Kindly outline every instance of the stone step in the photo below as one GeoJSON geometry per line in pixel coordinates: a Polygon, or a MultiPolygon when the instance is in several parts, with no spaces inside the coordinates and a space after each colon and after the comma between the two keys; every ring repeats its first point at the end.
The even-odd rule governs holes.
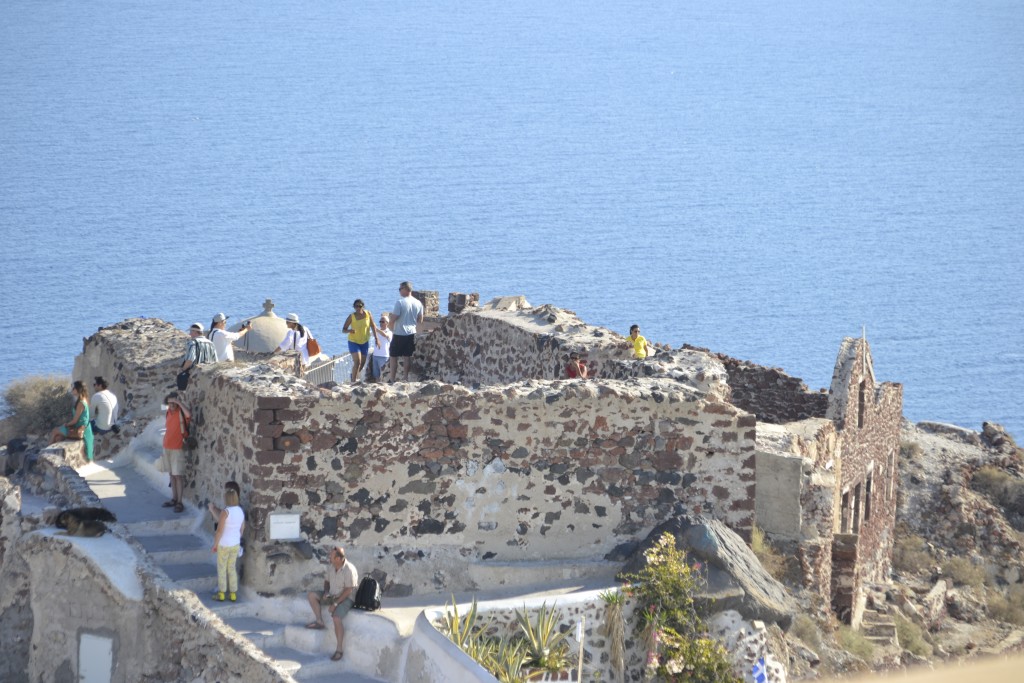
{"type": "Polygon", "coordinates": [[[194,592],[198,595],[202,592],[209,593],[217,588],[217,578],[216,565],[212,562],[204,563],[159,564],[160,568],[180,587],[194,592]]]}
{"type": "Polygon", "coordinates": [[[871,624],[862,624],[862,632],[867,636],[887,638],[894,638],[897,634],[897,630],[894,623],[873,623],[871,624]]]}
{"type": "Polygon", "coordinates": [[[264,620],[256,617],[244,616],[222,617],[226,624],[242,635],[249,639],[256,647],[265,650],[269,647],[284,646],[284,626],[279,623],[264,620]]]}
{"type": "Polygon", "coordinates": [[[297,676],[301,670],[306,669],[305,675],[324,675],[332,673],[340,674],[343,670],[342,662],[331,662],[328,655],[304,652],[285,646],[272,646],[263,650],[269,657],[275,660],[282,669],[293,676],[297,676]],[[330,667],[326,669],[319,664],[325,660],[330,667]]]}
{"type": "Polygon", "coordinates": [[[211,557],[215,557],[211,550],[212,543],[197,534],[170,533],[164,534],[141,536],[135,537],[157,564],[205,564],[211,557]]]}

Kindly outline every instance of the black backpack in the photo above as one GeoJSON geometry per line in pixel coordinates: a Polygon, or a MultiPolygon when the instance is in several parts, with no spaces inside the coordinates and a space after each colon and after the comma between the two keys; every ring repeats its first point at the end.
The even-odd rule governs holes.
{"type": "Polygon", "coordinates": [[[373,578],[369,576],[365,576],[361,581],[357,591],[353,607],[368,611],[375,611],[379,609],[381,604],[381,590],[378,582],[373,578]]]}

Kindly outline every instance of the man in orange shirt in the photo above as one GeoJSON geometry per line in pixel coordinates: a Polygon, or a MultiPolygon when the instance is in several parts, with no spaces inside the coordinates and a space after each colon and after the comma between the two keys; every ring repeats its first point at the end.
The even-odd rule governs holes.
{"type": "Polygon", "coordinates": [[[172,499],[164,503],[162,507],[173,507],[175,512],[184,512],[183,498],[183,476],[185,468],[184,443],[188,433],[188,425],[191,418],[190,412],[179,400],[177,393],[173,392],[165,398],[167,407],[163,445],[163,452],[161,457],[163,470],[169,473],[172,492],[172,499]]]}

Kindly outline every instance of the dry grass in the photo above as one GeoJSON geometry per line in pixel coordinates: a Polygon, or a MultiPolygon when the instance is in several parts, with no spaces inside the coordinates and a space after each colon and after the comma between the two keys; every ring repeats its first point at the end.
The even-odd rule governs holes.
{"type": "Polygon", "coordinates": [[[920,445],[915,442],[903,441],[900,445],[900,454],[901,458],[914,460],[921,456],[923,451],[920,445]]]}
{"type": "Polygon", "coordinates": [[[1005,592],[990,591],[988,601],[988,612],[990,617],[1002,621],[1018,625],[1024,625],[1024,585],[1018,584],[1009,587],[1005,592]]]}
{"type": "Polygon", "coordinates": [[[773,576],[776,580],[783,581],[788,571],[788,562],[767,538],[762,530],[755,525],[752,530],[751,539],[751,547],[766,571],[773,576]]]}
{"type": "Polygon", "coordinates": [[[956,585],[964,585],[979,588],[984,584],[985,578],[984,568],[971,562],[968,558],[962,557],[952,557],[943,562],[942,567],[943,575],[951,578],[956,585]]]}
{"type": "Polygon", "coordinates": [[[896,530],[893,551],[893,565],[897,570],[909,573],[916,573],[928,569],[936,564],[936,559],[929,549],[924,538],[911,532],[909,527],[903,523],[898,523],[896,530]]]}
{"type": "Polygon", "coordinates": [[[1003,510],[1016,529],[1021,530],[1020,518],[1024,515],[1024,480],[1002,469],[992,466],[986,466],[975,472],[971,482],[974,489],[985,495],[1003,510]]]}
{"type": "Polygon", "coordinates": [[[921,657],[930,658],[933,653],[933,647],[926,639],[924,632],[917,624],[899,615],[894,615],[894,619],[897,630],[897,634],[901,648],[921,657]]]}
{"type": "Polygon", "coordinates": [[[821,630],[815,621],[805,614],[800,613],[795,615],[791,629],[791,633],[809,646],[816,650],[820,649],[822,645],[822,637],[821,630]]]}
{"type": "Polygon", "coordinates": [[[69,395],[70,378],[58,376],[32,376],[13,382],[6,387],[2,395],[3,410],[8,416],[6,430],[12,437],[33,434],[38,435],[45,434],[54,427],[69,419],[73,403],[69,395]]]}
{"type": "Polygon", "coordinates": [[[860,632],[854,630],[848,626],[844,625],[839,627],[836,633],[838,643],[842,649],[867,662],[871,662],[874,656],[875,645],[860,632]]]}

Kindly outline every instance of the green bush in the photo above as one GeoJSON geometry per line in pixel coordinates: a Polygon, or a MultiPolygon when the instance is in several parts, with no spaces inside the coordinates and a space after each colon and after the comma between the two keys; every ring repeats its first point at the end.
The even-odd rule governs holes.
{"type": "Polygon", "coordinates": [[[962,557],[951,557],[942,564],[942,569],[943,575],[949,577],[958,585],[965,585],[978,588],[983,585],[985,578],[985,573],[983,567],[974,564],[968,558],[962,557]]]}
{"type": "Polygon", "coordinates": [[[874,653],[874,644],[864,635],[848,626],[844,625],[839,627],[836,633],[837,639],[841,648],[861,659],[869,662],[873,659],[874,653]]]}
{"type": "Polygon", "coordinates": [[[931,657],[933,653],[933,649],[931,645],[925,638],[923,630],[915,623],[899,615],[894,615],[894,619],[897,631],[897,634],[901,647],[915,655],[926,658],[931,657]]]}
{"type": "Polygon", "coordinates": [[[6,387],[2,395],[3,411],[8,417],[7,430],[12,436],[39,435],[46,434],[55,427],[69,420],[74,403],[69,393],[71,382],[67,377],[57,376],[31,376],[13,382],[6,387]]]}
{"type": "Polygon", "coordinates": [[[936,559],[928,548],[926,541],[921,537],[911,532],[910,528],[905,523],[898,523],[896,529],[893,550],[893,565],[897,570],[910,573],[915,573],[929,568],[935,564],[936,559]]]}
{"type": "Polygon", "coordinates": [[[1024,625],[1024,584],[1015,584],[1007,589],[1005,593],[999,592],[990,592],[988,600],[988,612],[991,617],[998,620],[1018,625],[1024,625]]]}
{"type": "Polygon", "coordinates": [[[648,649],[646,673],[668,683],[739,683],[740,679],[733,670],[729,656],[721,643],[706,636],[707,629],[702,616],[696,609],[696,596],[703,582],[698,565],[690,565],[684,552],[676,548],[674,536],[666,532],[645,555],[648,564],[638,572],[627,576],[629,595],[636,600],[634,632],[648,649]]]}

